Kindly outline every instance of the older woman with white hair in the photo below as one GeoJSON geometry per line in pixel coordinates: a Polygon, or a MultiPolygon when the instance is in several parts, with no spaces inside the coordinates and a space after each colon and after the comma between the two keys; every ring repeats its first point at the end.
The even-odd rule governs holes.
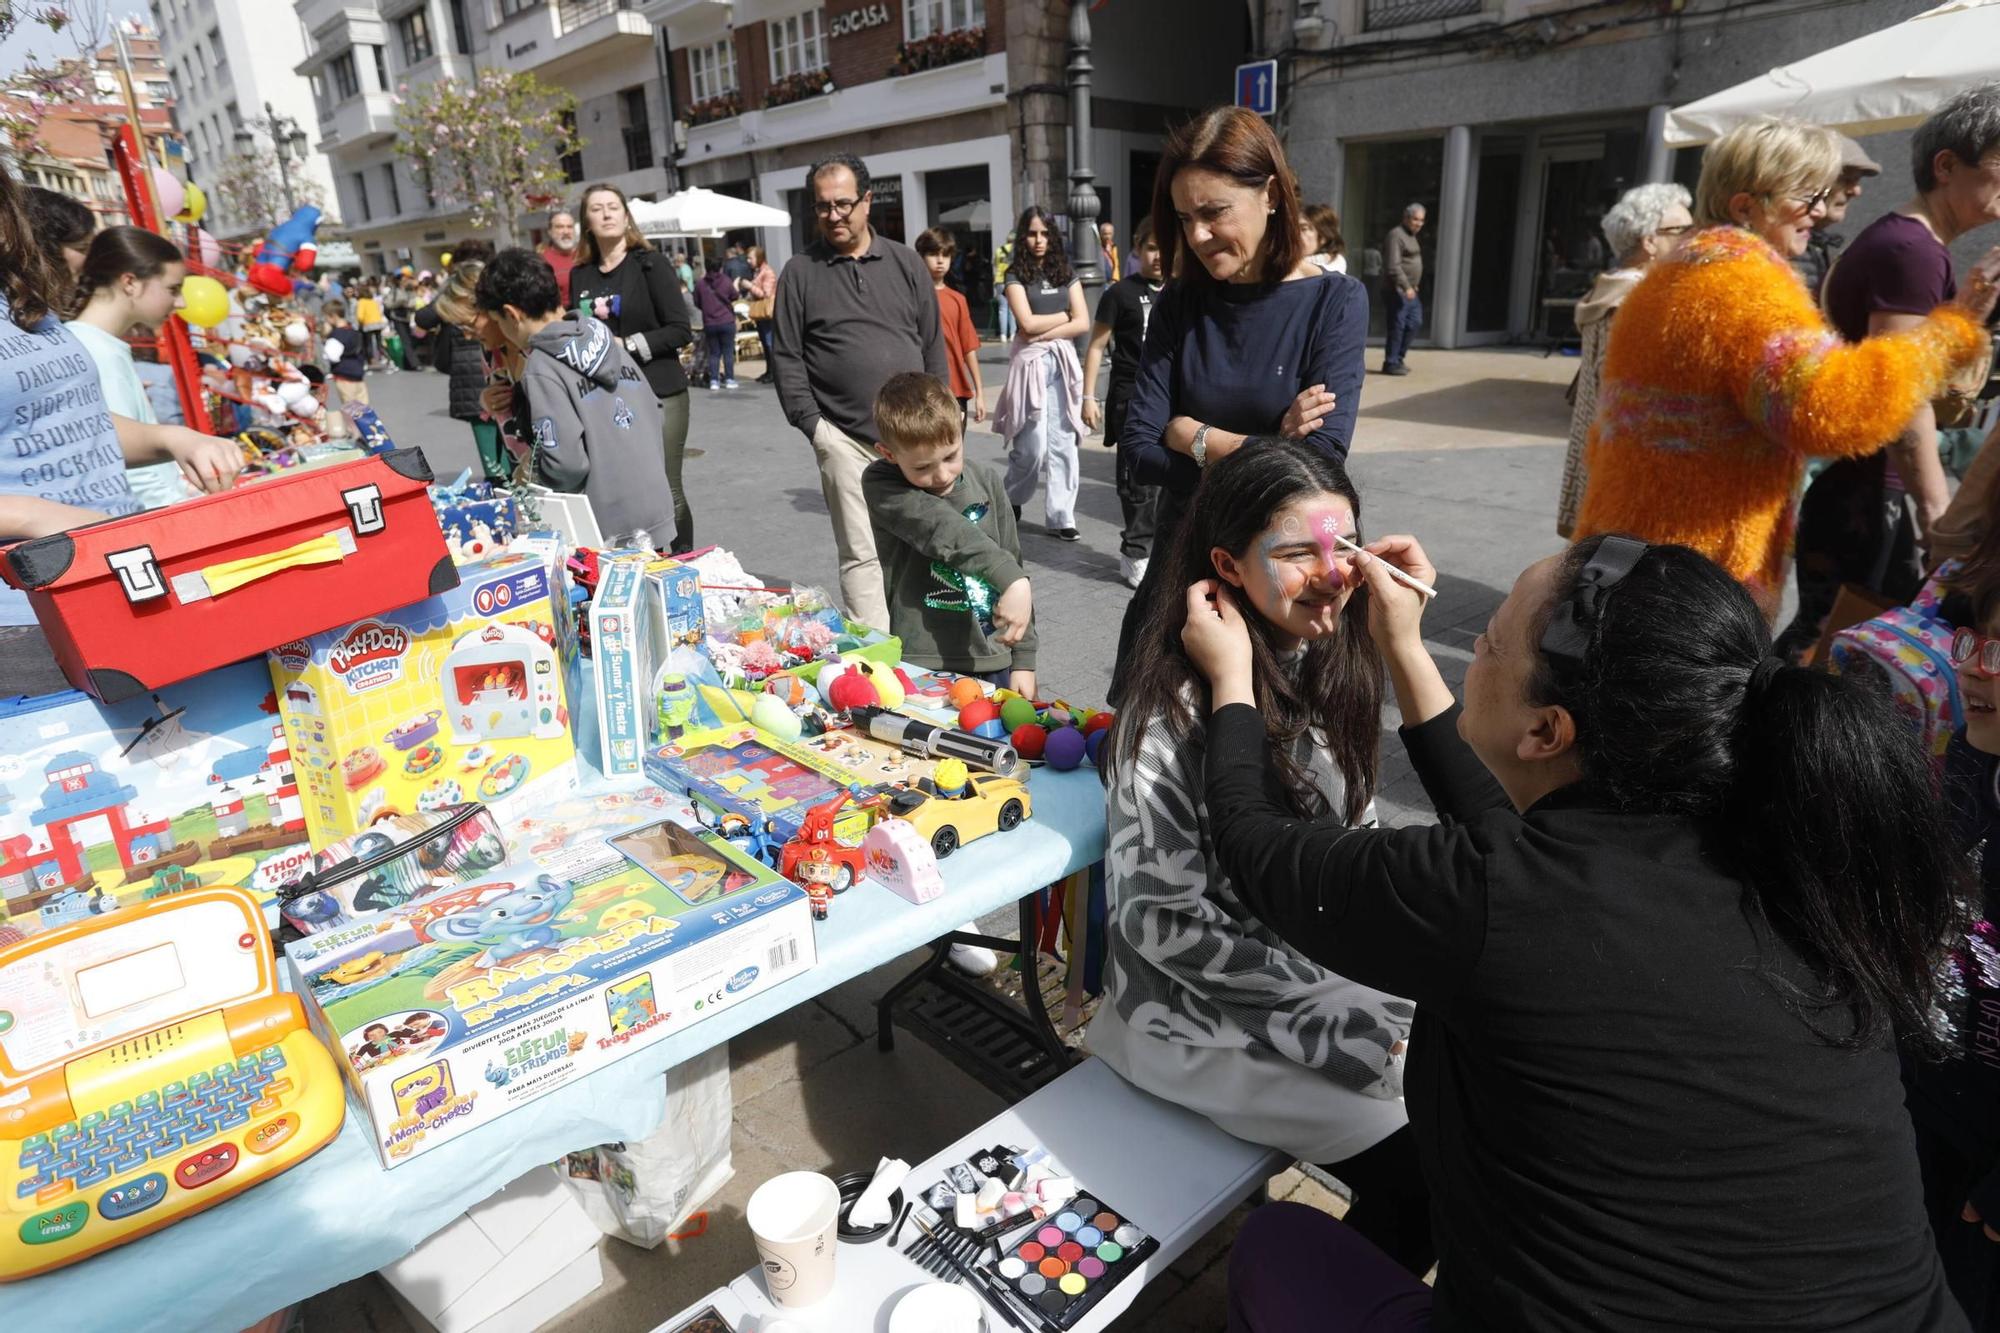
{"type": "Polygon", "coordinates": [[[1628,189],[1602,220],[1602,229],[1617,266],[1598,275],[1590,292],[1576,308],[1575,320],[1582,342],[1582,362],[1573,387],[1571,427],[1559,498],[1557,532],[1570,539],[1586,484],[1585,447],[1596,412],[1598,383],[1614,313],[1651,263],[1672,255],[1694,227],[1689,190],[1676,183],[1653,183],[1628,189]]]}

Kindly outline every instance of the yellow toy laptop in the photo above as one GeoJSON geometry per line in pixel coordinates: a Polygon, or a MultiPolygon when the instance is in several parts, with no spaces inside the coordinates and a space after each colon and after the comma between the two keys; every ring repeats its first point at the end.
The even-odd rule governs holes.
{"type": "Polygon", "coordinates": [[[332,1057],[310,1032],[297,997],[280,992],[264,916],[250,894],[221,887],[190,891],[41,933],[0,948],[0,1256],[0,1282],[51,1270],[159,1228],[281,1172],[325,1145],[339,1131],[345,1103],[332,1057]]]}

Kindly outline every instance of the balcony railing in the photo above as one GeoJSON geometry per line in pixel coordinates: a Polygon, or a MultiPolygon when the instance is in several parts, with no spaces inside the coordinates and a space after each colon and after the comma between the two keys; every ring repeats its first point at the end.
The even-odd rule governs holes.
{"type": "Polygon", "coordinates": [[[1478,13],[1484,8],[1484,0],[1364,0],[1364,29],[1374,31],[1478,13]]]}
{"type": "Polygon", "coordinates": [[[609,16],[617,12],[637,8],[635,0],[558,0],[558,17],[559,35],[572,32],[592,22],[609,16]]]}

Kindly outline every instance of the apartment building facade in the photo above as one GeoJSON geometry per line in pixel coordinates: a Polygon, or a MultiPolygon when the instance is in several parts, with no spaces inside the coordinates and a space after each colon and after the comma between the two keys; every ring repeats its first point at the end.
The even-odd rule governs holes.
{"type": "MultiPolygon", "coordinates": [[[[1342,214],[1352,273],[1379,276],[1383,241],[1409,201],[1426,204],[1425,335],[1439,347],[1562,338],[1571,304],[1608,260],[1597,224],[1624,188],[1644,181],[1698,178],[1700,150],[1669,151],[1662,136],[1667,110],[1929,9],[1929,0],[1674,0],[1670,3],[1576,3],[1527,0],[1261,0],[1260,51],[1280,59],[1279,126],[1308,196],[1333,200],[1342,214]]],[[[1850,212],[1847,233],[1908,195],[1906,134],[1870,137],[1864,144],[1887,171],[1850,212]]]]}
{"type": "MultiPolygon", "coordinates": [[[[873,226],[906,242],[928,226],[956,232],[976,313],[990,298],[990,257],[1028,203],[1066,213],[1068,104],[1065,88],[1072,9],[1067,0],[655,0],[646,7],[665,33],[680,180],[786,209],[794,219],[790,231],[759,234],[776,264],[809,242],[813,227],[804,174],[811,163],[839,150],[861,154],[874,178],[873,226]]],[[[1153,172],[1166,131],[1197,108],[1229,99],[1232,68],[1250,46],[1250,8],[1236,0],[1111,0],[1092,13],[1093,161],[1101,213],[1124,235],[1150,204],[1153,172]]]]}
{"type": "MultiPolygon", "coordinates": [[[[458,240],[475,235],[498,241],[498,227],[474,228],[465,212],[435,203],[395,150],[397,90],[441,79],[470,79],[480,67],[526,69],[575,96],[583,150],[563,163],[566,180],[577,190],[587,181],[610,180],[637,198],[663,194],[668,179],[662,164],[667,122],[655,54],[654,28],[632,0],[297,0],[308,49],[296,68],[311,84],[318,141],[330,161],[343,218],[365,272],[388,272],[404,266],[433,269],[458,240]]],[[[547,212],[519,214],[516,231],[523,238],[540,235],[547,212]]]]}
{"type": "MultiPolygon", "coordinates": [[[[162,68],[177,93],[174,115],[184,146],[190,178],[205,185],[217,179],[226,161],[249,146],[286,153],[293,181],[314,181],[336,219],[331,174],[326,158],[306,141],[293,141],[278,148],[274,136],[288,121],[309,132],[316,120],[308,83],[292,72],[305,50],[303,32],[291,15],[258,0],[151,0],[162,68]]],[[[223,240],[239,240],[264,228],[267,220],[236,214],[226,192],[209,190],[210,207],[202,226],[223,240]]]]}

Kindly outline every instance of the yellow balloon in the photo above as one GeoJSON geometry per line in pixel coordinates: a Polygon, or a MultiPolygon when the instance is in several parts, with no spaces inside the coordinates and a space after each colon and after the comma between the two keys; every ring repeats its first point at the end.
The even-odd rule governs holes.
{"type": "Polygon", "coordinates": [[[229,312],[227,292],[221,283],[214,278],[203,275],[188,276],[183,282],[181,292],[183,305],[178,313],[188,324],[204,328],[212,328],[228,319],[229,312]]]}
{"type": "Polygon", "coordinates": [[[206,213],[206,195],[199,186],[189,182],[184,189],[185,200],[182,210],[176,216],[176,220],[191,224],[198,224],[206,213]]]}

